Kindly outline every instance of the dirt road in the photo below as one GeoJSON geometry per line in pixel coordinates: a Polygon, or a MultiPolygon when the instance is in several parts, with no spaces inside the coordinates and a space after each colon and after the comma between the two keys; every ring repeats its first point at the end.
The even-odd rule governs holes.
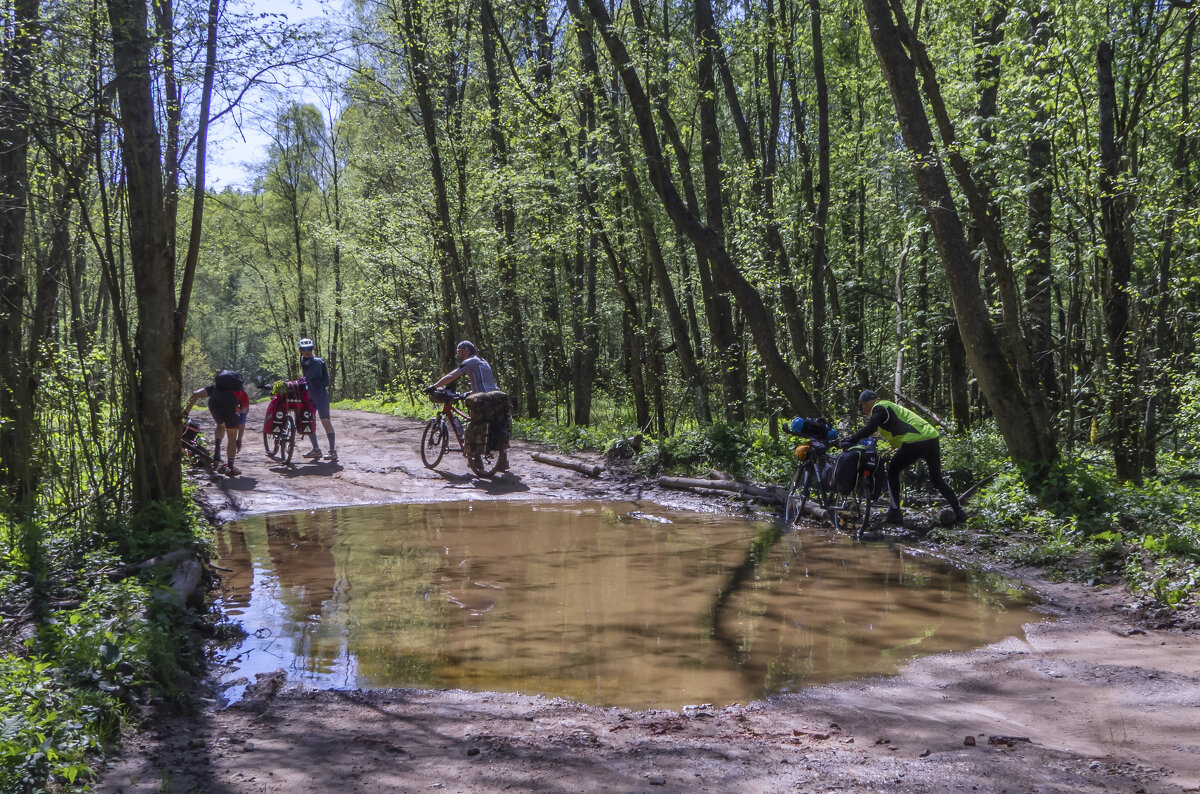
{"type": "MultiPolygon", "coordinates": [[[[314,692],[292,686],[279,675],[261,679],[235,708],[217,709],[215,698],[198,714],[163,718],[129,739],[98,785],[100,792],[377,792],[610,791],[1167,792],[1200,791],[1200,638],[1194,630],[1163,630],[1136,624],[1120,591],[1051,584],[1026,575],[1058,620],[1025,626],[1024,634],[978,650],[918,659],[893,677],[816,687],[743,705],[635,712],[511,694],[413,690],[314,692]]],[[[624,475],[593,478],[530,460],[531,446],[514,444],[513,472],[492,480],[475,479],[452,453],[436,472],[424,469],[418,454],[419,422],[352,411],[334,411],[340,460],[285,468],[267,460],[257,434],[247,431],[239,478],[204,484],[203,501],[222,520],[246,514],[350,504],[478,499],[644,499],[672,507],[744,510],[738,503],[667,492],[624,475]]],[[[261,425],[252,411],[251,429],[261,425]]]]}

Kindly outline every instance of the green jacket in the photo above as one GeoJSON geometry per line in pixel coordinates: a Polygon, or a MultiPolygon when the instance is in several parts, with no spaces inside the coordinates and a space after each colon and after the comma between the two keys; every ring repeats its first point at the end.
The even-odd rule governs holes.
{"type": "Polygon", "coordinates": [[[938,438],[940,434],[934,426],[912,411],[889,401],[880,399],[876,402],[866,425],[848,440],[852,444],[877,432],[896,449],[907,442],[928,440],[938,438]]]}

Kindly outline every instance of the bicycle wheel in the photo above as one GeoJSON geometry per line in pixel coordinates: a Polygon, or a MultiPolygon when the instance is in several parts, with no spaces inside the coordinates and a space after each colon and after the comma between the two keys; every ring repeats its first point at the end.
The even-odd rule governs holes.
{"type": "Polygon", "coordinates": [[[861,517],[858,530],[859,536],[870,529],[870,522],[872,507],[874,501],[875,491],[875,478],[872,473],[861,478],[859,485],[859,496],[861,517]]]}
{"type": "Polygon", "coordinates": [[[495,474],[498,468],[500,456],[498,452],[494,451],[489,451],[481,456],[475,456],[469,459],[468,463],[469,467],[477,476],[489,478],[495,474]]]}
{"type": "Polygon", "coordinates": [[[296,426],[294,417],[289,414],[285,417],[279,437],[279,456],[286,463],[291,463],[295,447],[296,433],[296,426]]]}
{"type": "Polygon", "coordinates": [[[263,432],[263,442],[266,453],[269,457],[273,458],[278,454],[280,445],[276,427],[270,432],[263,432]]]}
{"type": "Polygon", "coordinates": [[[809,471],[805,468],[798,468],[793,478],[791,486],[785,500],[785,525],[790,527],[796,522],[803,510],[808,497],[809,485],[809,471]]]}
{"type": "Polygon", "coordinates": [[[420,450],[422,460],[425,466],[432,469],[439,464],[446,452],[449,444],[449,431],[443,416],[439,415],[428,421],[423,432],[420,450]]]}
{"type": "Polygon", "coordinates": [[[197,443],[190,444],[185,441],[184,446],[185,451],[191,458],[193,463],[205,469],[212,470],[214,461],[208,450],[197,443]]]}

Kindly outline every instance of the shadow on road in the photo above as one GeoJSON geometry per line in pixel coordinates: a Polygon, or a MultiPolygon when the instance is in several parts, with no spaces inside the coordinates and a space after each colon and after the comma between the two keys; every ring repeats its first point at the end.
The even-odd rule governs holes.
{"type": "Polygon", "coordinates": [[[290,465],[280,464],[270,467],[270,471],[280,474],[287,478],[321,476],[331,476],[336,473],[345,470],[343,466],[335,461],[306,462],[290,465]]]}

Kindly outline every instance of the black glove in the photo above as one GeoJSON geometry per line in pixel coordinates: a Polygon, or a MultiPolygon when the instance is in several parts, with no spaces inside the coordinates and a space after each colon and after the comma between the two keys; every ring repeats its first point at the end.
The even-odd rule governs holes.
{"type": "Polygon", "coordinates": [[[431,385],[424,387],[423,392],[428,395],[433,393],[435,390],[434,386],[431,385]]]}

